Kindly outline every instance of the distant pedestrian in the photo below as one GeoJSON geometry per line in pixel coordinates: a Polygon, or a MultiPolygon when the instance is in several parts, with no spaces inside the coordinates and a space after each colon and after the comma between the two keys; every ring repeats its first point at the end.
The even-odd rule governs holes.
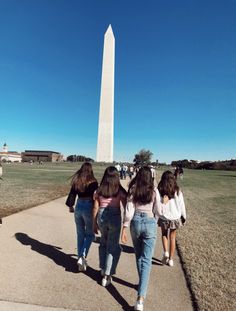
{"type": "Polygon", "coordinates": [[[177,165],[174,171],[174,176],[176,180],[177,180],[177,179],[179,175],[179,168],[177,165]]]}
{"type": "Polygon", "coordinates": [[[150,168],[146,166],[139,169],[137,174],[130,183],[128,194],[128,201],[126,207],[121,240],[123,243],[127,243],[127,228],[130,224],[130,230],[135,252],[137,268],[139,277],[138,292],[134,310],[142,311],[144,306],[144,300],[146,296],[152,264],[152,257],[153,255],[157,232],[157,223],[155,217],[157,210],[157,203],[153,180],[150,168]]]}
{"type": "Polygon", "coordinates": [[[156,171],[154,167],[151,165],[150,167],[153,180],[155,180],[156,175],[156,171]]]}
{"type": "Polygon", "coordinates": [[[184,173],[183,168],[181,165],[179,168],[179,176],[181,180],[183,179],[183,175],[184,173]]]}
{"type": "Polygon", "coordinates": [[[106,287],[112,282],[112,275],[116,273],[116,269],[121,253],[121,248],[119,243],[121,227],[121,202],[124,207],[126,205],[127,193],[120,183],[119,174],[116,168],[110,165],[105,171],[100,185],[94,195],[95,200],[93,214],[94,232],[98,234],[98,228],[101,233],[101,237],[99,249],[99,265],[101,270],[102,280],[102,286],[106,287]]]}
{"type": "Polygon", "coordinates": [[[158,224],[161,228],[162,232],[162,239],[163,247],[164,251],[162,261],[164,264],[168,264],[171,268],[174,264],[173,259],[175,250],[176,242],[176,230],[184,224],[186,220],[186,212],[183,194],[180,190],[177,184],[174,174],[170,171],[165,171],[162,175],[161,179],[158,185],[157,195],[158,205],[158,214],[159,218],[158,220],[158,224]]]}
{"type": "Polygon", "coordinates": [[[135,166],[135,176],[137,174],[141,167],[142,166],[135,166]]]}
{"type": "Polygon", "coordinates": [[[121,167],[121,179],[126,179],[127,167],[124,163],[121,167]]]}
{"type": "Polygon", "coordinates": [[[115,167],[118,171],[120,175],[121,167],[119,163],[118,162],[115,166],[115,167]]]}
{"type": "Polygon", "coordinates": [[[134,172],[134,168],[131,164],[128,168],[128,174],[131,180],[133,178],[134,172]]]}
{"type": "Polygon", "coordinates": [[[0,179],[2,179],[3,171],[2,164],[0,162],[0,179]]]}
{"type": "Polygon", "coordinates": [[[72,177],[71,188],[70,192],[66,201],[66,204],[69,208],[69,212],[74,212],[77,233],[77,237],[78,267],[79,271],[86,271],[87,265],[86,257],[87,257],[91,244],[93,241],[95,236],[93,230],[92,212],[93,206],[93,197],[94,191],[98,188],[98,184],[96,179],[94,176],[91,164],[86,162],[81,167],[72,177]],[[75,212],[73,207],[75,203],[76,197],[78,198],[75,208],[75,212]]]}

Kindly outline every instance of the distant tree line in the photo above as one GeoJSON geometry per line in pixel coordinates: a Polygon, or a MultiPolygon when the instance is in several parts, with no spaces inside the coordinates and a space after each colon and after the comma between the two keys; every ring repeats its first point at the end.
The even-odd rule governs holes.
{"type": "Polygon", "coordinates": [[[72,162],[94,162],[94,160],[88,157],[81,155],[70,155],[67,157],[67,161],[72,162]]]}
{"type": "Polygon", "coordinates": [[[223,161],[207,161],[199,162],[194,160],[190,160],[184,159],[185,160],[172,161],[171,164],[173,166],[181,166],[184,168],[197,169],[216,170],[236,170],[236,159],[227,160],[223,161]]]}

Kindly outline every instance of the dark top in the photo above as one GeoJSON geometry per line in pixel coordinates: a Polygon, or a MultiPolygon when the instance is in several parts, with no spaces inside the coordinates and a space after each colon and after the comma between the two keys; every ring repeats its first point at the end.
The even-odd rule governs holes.
{"type": "Polygon", "coordinates": [[[95,191],[98,187],[98,185],[97,181],[93,181],[95,182],[89,183],[84,192],[80,192],[80,191],[74,188],[74,186],[72,186],[69,194],[66,201],[66,205],[70,207],[73,207],[75,203],[76,198],[77,194],[79,198],[91,198],[91,200],[93,199],[93,195],[95,191]]]}

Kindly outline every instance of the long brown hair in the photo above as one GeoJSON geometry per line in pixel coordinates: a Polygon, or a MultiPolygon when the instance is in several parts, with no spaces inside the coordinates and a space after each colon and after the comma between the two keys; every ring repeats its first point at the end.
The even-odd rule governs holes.
{"type": "Polygon", "coordinates": [[[77,190],[81,192],[84,192],[86,188],[91,182],[95,182],[97,181],[95,177],[94,176],[92,167],[91,163],[87,162],[84,162],[81,167],[72,177],[71,185],[77,190]]]}
{"type": "Polygon", "coordinates": [[[131,182],[130,181],[129,188],[129,194],[133,196],[133,202],[136,203],[143,204],[147,204],[151,202],[153,198],[154,185],[151,171],[149,167],[145,166],[144,165],[137,173],[137,174],[131,182]]]}
{"type": "Polygon", "coordinates": [[[107,167],[102,178],[100,185],[97,191],[97,194],[102,196],[106,198],[112,197],[116,197],[121,189],[122,192],[123,190],[125,194],[126,193],[125,189],[121,186],[119,177],[119,173],[117,169],[113,166],[108,166],[110,167],[107,167]]]}
{"type": "Polygon", "coordinates": [[[158,189],[160,193],[161,196],[164,197],[164,195],[167,195],[169,199],[174,198],[176,191],[178,195],[179,193],[179,188],[177,184],[176,179],[174,175],[171,171],[168,170],[163,173],[160,181],[158,185],[158,189]]]}

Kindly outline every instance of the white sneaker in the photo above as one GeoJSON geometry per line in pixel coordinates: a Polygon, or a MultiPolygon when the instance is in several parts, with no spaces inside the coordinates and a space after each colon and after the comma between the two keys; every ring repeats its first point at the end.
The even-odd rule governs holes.
{"type": "Polygon", "coordinates": [[[110,276],[106,276],[108,277],[104,277],[102,280],[102,286],[105,287],[111,284],[112,280],[112,277],[110,276]]]}
{"type": "Polygon", "coordinates": [[[83,272],[86,271],[87,267],[87,262],[85,258],[83,257],[81,257],[79,258],[77,263],[79,272],[83,272]]]}
{"type": "Polygon", "coordinates": [[[83,271],[84,269],[83,265],[83,261],[82,257],[80,257],[77,262],[78,268],[79,271],[83,271]]]}
{"type": "Polygon", "coordinates": [[[164,252],[163,256],[161,261],[162,261],[163,264],[168,264],[169,258],[169,253],[168,252],[164,252]]]}
{"type": "Polygon", "coordinates": [[[168,264],[170,267],[173,267],[174,265],[173,259],[169,259],[168,264]]]}
{"type": "Polygon", "coordinates": [[[134,310],[139,311],[143,311],[144,306],[143,301],[139,300],[137,300],[134,307],[134,310]]]}

